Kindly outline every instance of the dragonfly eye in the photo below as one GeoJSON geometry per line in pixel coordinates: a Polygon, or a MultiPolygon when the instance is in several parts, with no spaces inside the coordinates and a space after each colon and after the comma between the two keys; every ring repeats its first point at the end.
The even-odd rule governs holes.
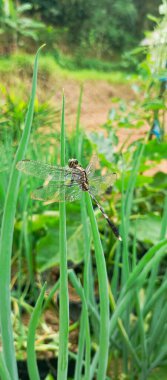
{"type": "Polygon", "coordinates": [[[71,159],[68,161],[68,165],[70,168],[74,168],[77,164],[78,166],[78,160],[76,159],[71,159]]]}

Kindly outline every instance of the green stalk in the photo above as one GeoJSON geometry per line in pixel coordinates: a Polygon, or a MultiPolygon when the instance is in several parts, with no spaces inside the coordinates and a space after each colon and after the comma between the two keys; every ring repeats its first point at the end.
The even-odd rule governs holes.
{"type": "Polygon", "coordinates": [[[141,349],[141,364],[142,362],[141,368],[142,366],[141,371],[142,375],[144,378],[147,371],[147,366],[149,355],[148,357],[147,347],[147,343],[145,331],[144,321],[141,308],[139,296],[138,292],[136,292],[136,307],[139,324],[139,329],[138,333],[140,333],[141,349]]]}
{"type": "Polygon", "coordinates": [[[60,280],[58,280],[54,285],[49,293],[49,295],[48,295],[44,305],[43,308],[44,310],[47,309],[47,308],[53,297],[53,296],[59,288],[60,286],[60,280]]]}
{"type": "Polygon", "coordinates": [[[136,290],[136,288],[142,287],[145,280],[146,276],[153,266],[157,264],[166,253],[167,241],[165,240],[153,247],[149,250],[136,266],[133,271],[129,276],[129,278],[127,282],[122,290],[119,301],[110,321],[109,334],[110,335],[112,334],[116,326],[117,321],[119,317],[123,315],[124,311],[127,307],[128,303],[133,300],[134,300],[134,294],[136,290]]]}
{"type": "Polygon", "coordinates": [[[75,151],[76,157],[80,162],[81,156],[81,141],[80,124],[80,118],[81,110],[82,100],[83,90],[83,86],[81,86],[80,91],[78,106],[77,111],[76,128],[75,146],[75,151]]]}
{"type": "Polygon", "coordinates": [[[99,351],[99,359],[100,357],[98,368],[97,376],[97,380],[105,380],[107,365],[108,359],[109,337],[109,308],[108,287],[108,283],[106,267],[103,250],[98,230],[97,223],[95,218],[92,204],[89,193],[85,191],[85,197],[89,216],[92,230],[94,244],[98,278],[99,285],[100,307],[100,328],[99,351]]]}
{"type": "Polygon", "coordinates": [[[161,228],[160,236],[160,240],[164,239],[166,234],[167,225],[166,220],[167,222],[167,196],[166,194],[165,200],[163,214],[161,228]]]}
{"type": "MultiPolygon", "coordinates": [[[[90,285],[89,275],[90,261],[90,235],[87,220],[87,215],[84,198],[82,196],[81,205],[81,214],[83,227],[84,243],[84,271],[83,275],[84,291],[85,296],[87,304],[88,304],[89,293],[90,285]]],[[[75,375],[74,379],[76,380],[80,380],[81,376],[81,372],[83,363],[83,359],[85,340],[85,313],[83,308],[80,320],[80,328],[78,346],[78,352],[75,370],[75,375]]],[[[88,348],[86,344],[86,353],[88,348]]]]}
{"type": "Polygon", "coordinates": [[[164,329],[166,321],[167,307],[165,302],[163,308],[161,304],[161,308],[157,309],[157,318],[155,318],[154,325],[153,325],[151,333],[149,337],[149,353],[151,356],[153,349],[153,347],[156,347],[157,342],[158,342],[165,330],[164,329]],[[158,322],[157,324],[157,320],[158,318],[158,322]]]}
{"type": "MultiPolygon", "coordinates": [[[[121,319],[119,317],[118,320],[118,327],[122,337],[127,349],[128,349],[132,356],[137,366],[140,368],[141,365],[139,360],[135,352],[135,350],[133,346],[130,341],[123,324],[121,319]]],[[[110,300],[112,311],[115,311],[116,309],[116,305],[110,286],[109,288],[109,294],[110,300]]]]}
{"type": "MultiPolygon", "coordinates": [[[[82,317],[84,321],[84,324],[82,324],[82,328],[84,332],[84,334],[82,334],[82,340],[83,338],[86,342],[86,346],[85,365],[85,374],[84,378],[85,380],[90,379],[90,357],[91,345],[90,336],[89,321],[87,304],[85,294],[80,282],[72,269],[69,272],[69,276],[70,280],[75,288],[82,301],[83,308],[82,317]]],[[[76,379],[79,380],[79,378],[76,379]]]]}
{"type": "Polygon", "coordinates": [[[78,348],[76,362],[75,369],[74,380],[81,380],[82,376],[81,372],[82,372],[83,361],[84,355],[85,335],[85,318],[84,314],[83,305],[82,306],[82,311],[80,319],[80,323],[79,327],[80,327],[79,331],[78,348]]]}
{"type": "Polygon", "coordinates": [[[94,379],[94,377],[95,373],[99,358],[99,350],[97,350],[94,355],[93,359],[91,363],[90,378],[90,380],[94,379]]]}
{"type": "Polygon", "coordinates": [[[154,303],[155,304],[157,300],[161,298],[164,292],[166,292],[167,288],[167,278],[161,285],[154,293],[151,297],[145,304],[143,311],[143,315],[144,317],[148,314],[149,310],[150,310],[154,307],[154,303]]]}
{"type": "MultiPolygon", "coordinates": [[[[149,279],[149,282],[146,294],[147,300],[149,302],[152,296],[155,292],[157,278],[158,268],[159,268],[158,266],[153,268],[149,279]]],[[[167,213],[167,195],[166,195],[164,204],[164,208],[163,213],[161,226],[160,237],[160,241],[164,239],[165,239],[166,231],[167,225],[166,227],[167,213]]],[[[146,303],[147,305],[147,302],[146,303]]]]}
{"type": "MultiPolygon", "coordinates": [[[[67,251],[66,240],[67,242],[66,233],[66,209],[64,199],[65,201],[65,194],[62,194],[62,202],[60,202],[59,211],[60,209],[60,270],[60,301],[59,324],[59,345],[58,368],[58,375],[57,380],[66,380],[67,376],[68,362],[68,346],[69,312],[69,307],[68,284],[67,259],[67,251]]],[[[65,135],[64,112],[64,96],[63,94],[62,108],[61,131],[61,166],[65,166],[65,135]]]]}
{"type": "Polygon", "coordinates": [[[9,374],[8,370],[6,366],[6,364],[4,360],[3,354],[4,353],[0,352],[0,378],[4,380],[11,380],[11,378],[9,374]]]}
{"type": "Polygon", "coordinates": [[[8,188],[5,201],[4,212],[2,222],[0,245],[0,287],[1,291],[0,302],[0,320],[2,339],[2,343],[4,355],[4,359],[12,380],[17,380],[18,376],[13,339],[11,316],[10,288],[11,268],[10,262],[11,260],[13,236],[15,212],[16,210],[16,205],[20,180],[20,173],[15,168],[17,161],[23,159],[28,145],[31,127],[32,123],[36,90],[37,78],[38,58],[41,47],[36,55],[34,66],[34,71],[32,83],[32,90],[27,115],[26,114],[25,126],[21,140],[16,153],[11,170],[8,188]]]}
{"type": "MultiPolygon", "coordinates": [[[[134,155],[133,160],[133,167],[131,173],[130,180],[129,178],[128,186],[126,194],[124,209],[125,208],[126,223],[126,227],[125,232],[126,230],[128,234],[129,228],[129,223],[132,206],[134,191],[138,174],[141,160],[144,152],[146,139],[141,145],[140,143],[134,155]]],[[[122,238],[123,238],[124,241],[124,235],[122,238]]]]}
{"type": "MultiPolygon", "coordinates": [[[[81,202],[81,217],[83,226],[84,248],[84,269],[83,278],[84,292],[86,299],[88,305],[89,287],[89,277],[90,255],[90,237],[87,220],[86,206],[85,205],[84,197],[82,197],[81,202]]],[[[78,350],[76,364],[75,369],[75,373],[74,380],[80,380],[82,376],[82,370],[84,353],[85,343],[86,338],[85,335],[85,311],[84,304],[82,304],[82,311],[80,321],[80,327],[78,345],[78,350]]],[[[83,90],[83,86],[81,86],[78,104],[77,113],[76,123],[75,142],[75,156],[80,163],[81,161],[82,135],[80,129],[80,120],[82,100],[83,90]]],[[[88,348],[86,344],[86,355],[87,357],[88,348]]],[[[87,368],[85,371],[87,372],[87,368]]]]}
{"type": "Polygon", "coordinates": [[[28,271],[30,279],[30,282],[33,287],[34,281],[34,274],[33,257],[33,253],[31,249],[30,244],[28,233],[28,218],[27,207],[28,199],[26,199],[25,202],[25,208],[23,212],[23,228],[24,244],[25,254],[27,261],[28,271]]]}
{"type": "Polygon", "coordinates": [[[27,363],[29,376],[30,380],[40,380],[39,372],[38,370],[36,358],[35,349],[35,334],[38,324],[41,313],[42,305],[44,298],[46,287],[46,283],[45,283],[42,288],[41,292],[35,306],[32,314],[31,317],[29,325],[27,341],[27,363]]]}

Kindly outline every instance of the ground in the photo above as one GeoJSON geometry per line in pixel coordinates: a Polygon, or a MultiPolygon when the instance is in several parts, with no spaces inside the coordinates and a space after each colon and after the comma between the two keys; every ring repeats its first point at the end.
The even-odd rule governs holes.
{"type": "MultiPolygon", "coordinates": [[[[65,119],[67,130],[71,130],[75,128],[78,103],[81,86],[83,86],[83,92],[81,112],[81,124],[86,133],[88,133],[93,130],[99,131],[102,125],[107,121],[109,112],[112,107],[118,107],[115,103],[113,104],[112,98],[118,97],[126,101],[130,111],[131,107],[131,102],[136,99],[136,94],[132,87],[132,80],[129,80],[125,74],[117,73],[101,73],[90,71],[72,72],[66,72],[54,65],[52,68],[53,62],[42,57],[41,68],[39,65],[37,94],[39,101],[45,102],[49,101],[53,108],[59,110],[53,128],[59,128],[60,124],[60,114],[62,99],[62,92],[64,89],[65,99],[65,119]]],[[[13,88],[16,97],[18,92],[26,96],[31,92],[32,63],[27,62],[27,66],[23,67],[18,65],[11,67],[11,72],[3,72],[0,64],[0,82],[8,89],[13,88]]],[[[142,127],[131,129],[121,127],[117,129],[117,134],[119,138],[118,150],[125,142],[124,150],[126,150],[131,142],[143,137],[145,137],[150,127],[145,121],[142,127]]],[[[167,166],[164,159],[158,166],[154,167],[145,174],[151,175],[159,170],[167,173],[167,166]]]]}

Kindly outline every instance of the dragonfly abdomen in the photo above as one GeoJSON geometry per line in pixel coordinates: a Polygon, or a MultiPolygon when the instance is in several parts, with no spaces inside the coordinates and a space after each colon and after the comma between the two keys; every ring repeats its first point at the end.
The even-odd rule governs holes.
{"type": "Polygon", "coordinates": [[[94,196],[91,192],[90,190],[89,193],[92,198],[101,212],[103,216],[106,220],[108,223],[114,234],[118,240],[122,241],[122,239],[119,233],[119,231],[115,224],[109,219],[108,215],[107,215],[102,207],[94,196]]]}

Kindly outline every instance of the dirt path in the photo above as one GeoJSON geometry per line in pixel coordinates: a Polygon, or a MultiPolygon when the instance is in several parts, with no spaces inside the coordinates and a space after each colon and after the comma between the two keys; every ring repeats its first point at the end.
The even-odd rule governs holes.
{"type": "MultiPolygon", "coordinates": [[[[101,81],[89,80],[84,82],[83,87],[82,107],[81,112],[81,123],[84,128],[88,131],[93,130],[98,128],[107,121],[109,111],[112,107],[112,97],[118,97],[123,98],[127,100],[131,100],[134,98],[134,94],[130,87],[126,84],[122,85],[120,84],[114,85],[106,81],[101,81]]],[[[62,87],[64,90],[66,101],[66,120],[69,127],[70,128],[74,126],[76,122],[76,116],[79,97],[80,91],[80,83],[74,80],[70,80],[66,81],[61,80],[61,82],[57,81],[54,85],[53,81],[50,89],[52,94],[51,99],[52,104],[57,104],[59,108],[61,105],[62,91],[62,87]]]]}
{"type": "MultiPolygon", "coordinates": [[[[112,98],[119,98],[126,101],[127,104],[136,99],[136,95],[128,83],[126,84],[112,84],[106,81],[88,80],[84,82],[83,91],[80,122],[86,133],[100,130],[103,124],[107,122],[109,114],[109,112],[113,107],[117,109],[118,105],[112,102],[112,98]]],[[[69,130],[75,129],[78,103],[80,92],[80,86],[79,82],[72,80],[65,81],[61,80],[61,81],[52,82],[51,88],[49,89],[52,94],[50,101],[52,105],[56,104],[58,108],[61,108],[62,96],[62,87],[64,91],[66,102],[66,123],[69,130]]],[[[138,138],[144,136],[149,127],[145,125],[139,129],[134,129],[122,128],[118,129],[117,134],[119,138],[119,147],[126,142],[125,150],[129,144],[138,138]]]]}

